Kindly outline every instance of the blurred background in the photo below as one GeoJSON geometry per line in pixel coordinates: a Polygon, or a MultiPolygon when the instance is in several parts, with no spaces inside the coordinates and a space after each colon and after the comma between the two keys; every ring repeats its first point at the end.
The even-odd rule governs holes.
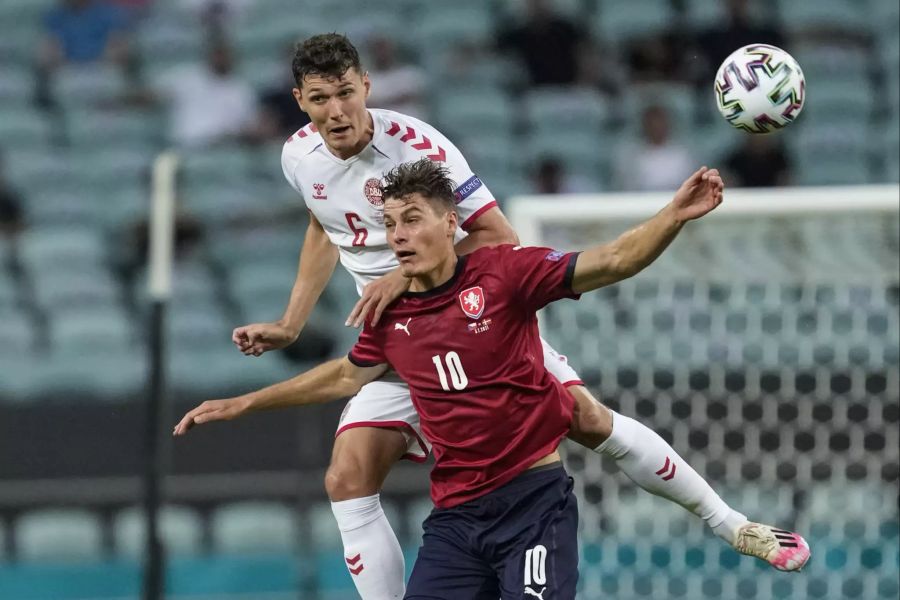
{"type": "MultiPolygon", "coordinates": [[[[138,598],[143,547],[141,474],[146,426],[147,334],[146,252],[151,162],[166,147],[180,154],[174,295],[167,318],[170,420],[203,399],[233,395],[279,380],[348,350],[357,333],[341,325],[357,297],[351,279],[339,269],[298,342],[284,352],[246,359],[229,342],[234,326],[280,317],[288,298],[307,221],[303,204],[283,180],[279,158],[283,140],[307,122],[290,95],[292,44],[318,32],[345,31],[360,49],[374,84],[370,104],[428,119],[454,141],[505,207],[515,195],[672,190],[701,162],[719,166],[731,187],[833,186],[900,181],[900,7],[895,0],[453,0],[1,0],[0,13],[0,331],[0,599],[138,598]],[[732,51],[754,41],[788,49],[805,70],[808,96],[799,121],[780,134],[755,138],[732,130],[716,111],[712,85],[717,66],[732,51]]],[[[544,334],[580,371],[587,384],[607,403],[657,430],[740,511],[806,534],[814,555],[803,574],[786,577],[726,548],[687,514],[636,489],[607,463],[566,443],[567,464],[581,485],[582,598],[894,598],[898,596],[898,420],[900,416],[900,326],[898,322],[900,226],[895,212],[890,216],[770,220],[718,228],[637,280],[548,311],[544,334]],[[716,255],[718,268],[698,276],[696,263],[716,255]]],[[[169,560],[166,595],[173,598],[340,599],[355,598],[322,482],[341,405],[262,415],[197,431],[172,446],[161,522],[169,560]]],[[[400,464],[389,479],[384,505],[412,564],[428,502],[427,468],[400,464]]],[[[572,243],[575,231],[548,232],[553,242],[572,243]]]]}

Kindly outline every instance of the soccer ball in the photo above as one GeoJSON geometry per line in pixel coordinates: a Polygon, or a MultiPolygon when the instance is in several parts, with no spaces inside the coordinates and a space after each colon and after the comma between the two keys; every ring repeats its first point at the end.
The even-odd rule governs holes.
{"type": "Polygon", "coordinates": [[[767,44],[752,44],[736,50],[723,62],[717,73],[715,83],[716,100],[719,111],[732,126],[754,134],[763,134],[778,130],[793,122],[802,110],[805,96],[805,81],[803,73],[797,61],[782,49],[767,44]]]}

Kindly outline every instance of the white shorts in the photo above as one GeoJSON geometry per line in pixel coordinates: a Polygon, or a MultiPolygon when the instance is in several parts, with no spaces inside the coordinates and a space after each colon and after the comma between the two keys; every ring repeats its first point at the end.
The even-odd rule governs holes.
{"type": "MultiPolygon", "coordinates": [[[[395,372],[391,371],[378,380],[363,386],[359,393],[348,401],[341,416],[336,436],[349,429],[360,427],[373,427],[396,428],[403,432],[408,442],[408,451],[402,458],[418,462],[424,462],[430,452],[431,446],[422,434],[418,415],[413,406],[410,396],[408,386],[395,372]]],[[[569,365],[565,356],[558,353],[542,339],[545,368],[566,387],[583,384],[576,372],[569,365]]]]}

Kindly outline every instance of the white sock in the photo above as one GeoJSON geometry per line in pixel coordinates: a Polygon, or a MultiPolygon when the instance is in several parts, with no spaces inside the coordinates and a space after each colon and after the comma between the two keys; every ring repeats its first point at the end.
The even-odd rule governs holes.
{"type": "Polygon", "coordinates": [[[614,458],[617,465],[632,481],[645,490],[676,503],[704,520],[714,533],[730,544],[734,543],[738,528],[747,522],[746,517],[730,508],[700,475],[681,458],[667,442],[656,433],[639,422],[611,410],[613,417],[613,430],[609,438],[593,451],[614,458]]]}
{"type": "Polygon", "coordinates": [[[401,600],[405,592],[405,566],[401,547],[385,515],[380,502],[380,495],[330,503],[340,530],[344,548],[345,563],[362,600],[401,600]]]}

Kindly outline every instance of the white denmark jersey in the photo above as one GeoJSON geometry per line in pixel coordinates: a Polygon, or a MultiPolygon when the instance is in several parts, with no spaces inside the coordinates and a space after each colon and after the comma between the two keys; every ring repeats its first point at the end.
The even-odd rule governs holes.
{"type": "Polygon", "coordinates": [[[397,165],[426,157],[443,163],[456,185],[455,195],[461,226],[464,231],[480,214],[497,205],[491,193],[471,170],[461,153],[445,136],[429,125],[415,118],[388,110],[369,109],[374,125],[373,139],[360,153],[344,161],[328,151],[323,139],[311,123],[287,139],[282,152],[282,166],[288,182],[302,197],[307,207],[321,224],[333,244],[339,248],[341,262],[354,278],[359,291],[367,283],[396,268],[399,264],[387,243],[383,220],[382,177],[397,165]]]}

